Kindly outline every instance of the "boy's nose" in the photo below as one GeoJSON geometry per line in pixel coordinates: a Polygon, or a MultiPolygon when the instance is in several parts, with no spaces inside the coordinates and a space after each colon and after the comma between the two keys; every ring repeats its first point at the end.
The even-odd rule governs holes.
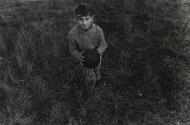
{"type": "Polygon", "coordinates": [[[84,19],[82,23],[85,24],[88,22],[86,21],[84,19]]]}
{"type": "Polygon", "coordinates": [[[84,26],[86,23],[84,20],[83,22],[84,26]]]}

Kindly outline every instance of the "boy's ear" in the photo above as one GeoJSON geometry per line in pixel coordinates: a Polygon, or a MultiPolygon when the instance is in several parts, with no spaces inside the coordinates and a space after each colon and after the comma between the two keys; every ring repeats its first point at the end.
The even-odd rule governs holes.
{"type": "Polygon", "coordinates": [[[94,20],[94,15],[91,16],[92,20],[93,22],[94,20]]]}
{"type": "Polygon", "coordinates": [[[75,16],[75,18],[73,18],[72,22],[76,24],[77,22],[78,24],[78,20],[75,16]]]}

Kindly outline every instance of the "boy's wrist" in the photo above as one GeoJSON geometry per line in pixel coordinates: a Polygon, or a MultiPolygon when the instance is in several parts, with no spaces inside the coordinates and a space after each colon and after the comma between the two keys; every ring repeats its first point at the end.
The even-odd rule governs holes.
{"type": "Polygon", "coordinates": [[[97,51],[101,56],[102,54],[102,53],[100,49],[97,49],[97,51]]]}

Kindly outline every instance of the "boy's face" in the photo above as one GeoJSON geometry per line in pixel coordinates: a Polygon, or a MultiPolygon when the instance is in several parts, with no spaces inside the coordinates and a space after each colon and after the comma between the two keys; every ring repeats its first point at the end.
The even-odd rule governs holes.
{"type": "Polygon", "coordinates": [[[93,16],[87,15],[89,16],[82,16],[78,17],[77,22],[78,20],[78,24],[80,25],[80,27],[85,29],[89,28],[89,27],[93,21],[93,16]]]}

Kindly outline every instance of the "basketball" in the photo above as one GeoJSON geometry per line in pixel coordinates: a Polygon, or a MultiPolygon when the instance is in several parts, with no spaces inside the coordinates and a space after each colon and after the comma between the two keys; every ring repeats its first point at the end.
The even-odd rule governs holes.
{"type": "Polygon", "coordinates": [[[100,54],[95,50],[86,50],[82,55],[84,58],[84,63],[83,61],[84,67],[85,67],[90,69],[95,68],[97,67],[100,61],[100,54]]]}

